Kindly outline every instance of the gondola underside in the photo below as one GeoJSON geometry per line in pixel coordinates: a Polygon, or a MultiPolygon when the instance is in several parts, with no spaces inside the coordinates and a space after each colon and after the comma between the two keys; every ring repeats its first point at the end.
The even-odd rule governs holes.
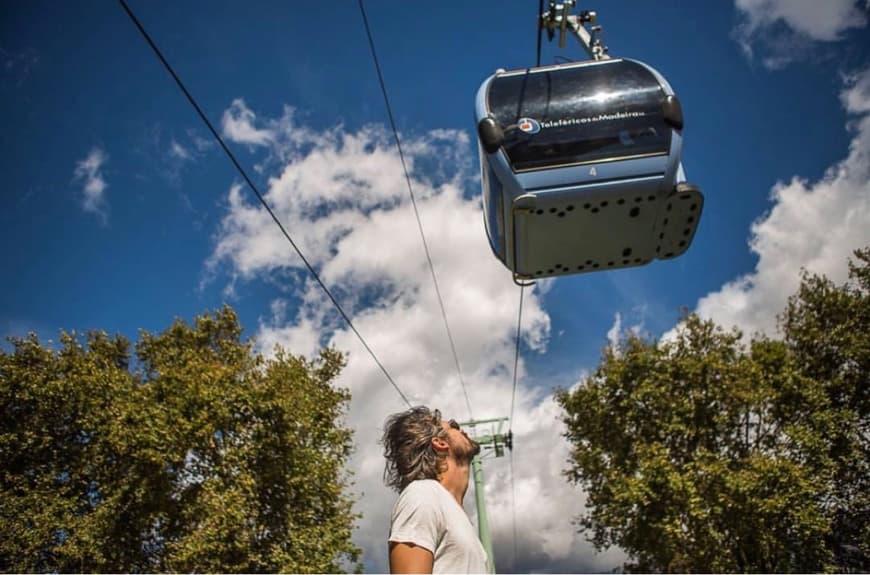
{"type": "Polygon", "coordinates": [[[703,209],[703,197],[699,190],[690,184],[678,184],[672,193],[665,195],[654,191],[644,192],[642,182],[628,190],[619,192],[599,188],[586,194],[578,194],[577,188],[539,194],[526,194],[516,199],[513,210],[516,272],[518,278],[531,279],[645,265],[654,259],[669,259],[681,255],[691,244],[703,209]]]}

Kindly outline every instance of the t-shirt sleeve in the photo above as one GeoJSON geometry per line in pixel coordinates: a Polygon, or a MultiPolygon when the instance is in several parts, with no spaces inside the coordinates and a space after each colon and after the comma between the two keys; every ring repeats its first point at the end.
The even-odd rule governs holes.
{"type": "Polygon", "coordinates": [[[443,531],[443,517],[434,497],[423,485],[416,485],[412,483],[402,492],[393,509],[389,542],[410,543],[425,548],[434,554],[443,531]]]}

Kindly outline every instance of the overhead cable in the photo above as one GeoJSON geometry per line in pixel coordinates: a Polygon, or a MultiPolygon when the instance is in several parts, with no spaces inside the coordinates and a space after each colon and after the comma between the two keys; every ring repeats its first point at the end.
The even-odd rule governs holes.
{"type": "Polygon", "coordinates": [[[413,209],[420,233],[424,249],[448,338],[455,365],[469,414],[470,419],[473,419],[470,401],[462,374],[454,341],[450,328],[443,300],[417,205],[413,191],[411,180],[404,156],[398,132],[376,50],[373,37],[365,10],[363,0],[358,0],[359,5],[369,44],[390,122],[407,185],[413,209]]]}
{"type": "Polygon", "coordinates": [[[510,426],[512,429],[514,414],[518,375],[518,365],[520,346],[520,341],[521,325],[524,294],[524,285],[521,286],[518,310],[517,324],[515,340],[515,356],[513,374],[513,382],[510,413],[510,426]]]}
{"type": "Polygon", "coordinates": [[[123,8],[158,58],[174,80],[221,147],[234,166],[293,248],[315,280],[368,352],[385,376],[395,389],[406,404],[411,407],[410,402],[362,336],[331,292],[322,281],[318,274],[286,230],[278,218],[221,137],[157,46],[124,0],[118,0],[123,8]]]}

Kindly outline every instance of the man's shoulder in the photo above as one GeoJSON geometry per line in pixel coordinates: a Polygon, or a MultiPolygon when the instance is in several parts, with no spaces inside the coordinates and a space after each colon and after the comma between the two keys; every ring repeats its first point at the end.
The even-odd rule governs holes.
{"type": "Polygon", "coordinates": [[[401,504],[412,501],[417,502],[423,501],[432,504],[436,504],[440,500],[439,491],[444,489],[437,481],[426,479],[424,480],[417,480],[413,481],[404,488],[400,494],[396,504],[401,504]]]}
{"type": "Polygon", "coordinates": [[[444,516],[444,508],[442,500],[436,489],[442,489],[439,483],[433,480],[417,480],[405,487],[394,504],[392,515],[393,523],[402,517],[414,517],[418,520],[425,517],[433,520],[444,516]]]}
{"type": "Polygon", "coordinates": [[[419,479],[408,484],[402,492],[401,495],[429,494],[433,493],[437,493],[443,488],[438,481],[430,479],[419,479]]]}

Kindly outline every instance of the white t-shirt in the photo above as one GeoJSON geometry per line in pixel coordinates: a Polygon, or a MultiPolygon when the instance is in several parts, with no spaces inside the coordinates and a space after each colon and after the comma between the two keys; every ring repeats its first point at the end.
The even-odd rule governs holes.
{"type": "Polygon", "coordinates": [[[466,513],[453,496],[436,480],[417,480],[409,484],[401,493],[393,509],[391,520],[390,542],[412,543],[431,551],[434,557],[433,573],[487,573],[486,553],[466,513]]]}

